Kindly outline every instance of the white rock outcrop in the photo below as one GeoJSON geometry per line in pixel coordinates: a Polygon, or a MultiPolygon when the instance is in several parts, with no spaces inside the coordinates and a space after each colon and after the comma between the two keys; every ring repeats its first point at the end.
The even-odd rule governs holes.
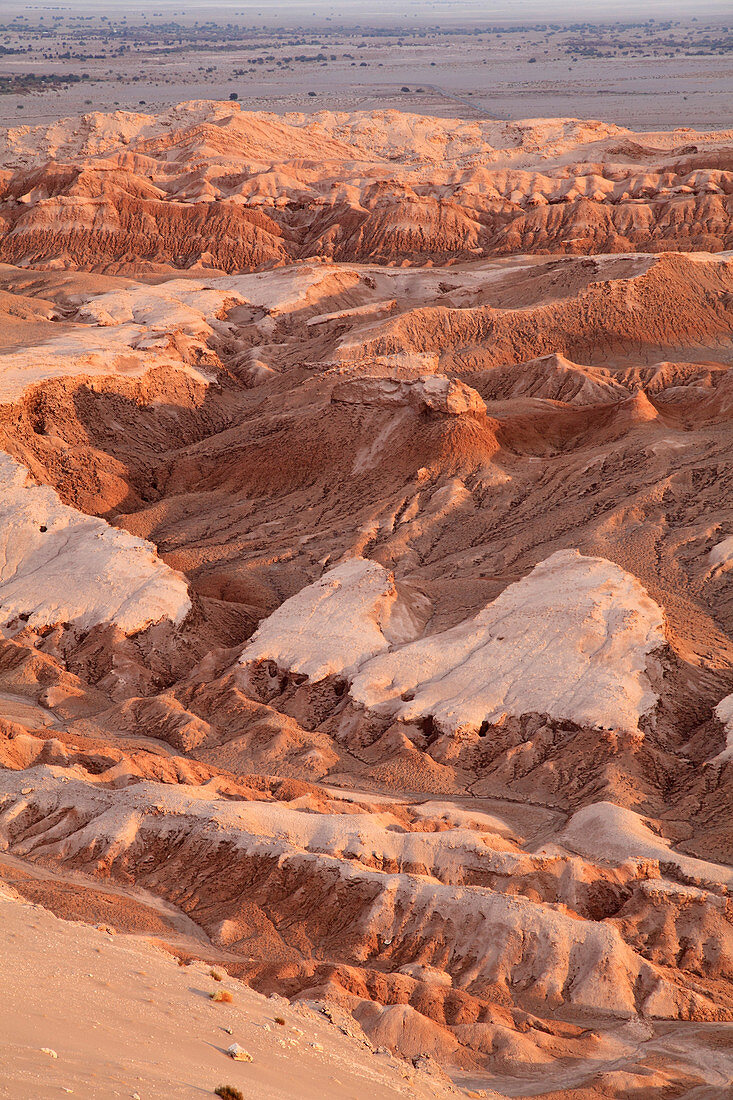
{"type": "Polygon", "coordinates": [[[332,673],[351,680],[350,697],[366,708],[408,722],[430,716],[443,732],[475,729],[509,715],[536,713],[597,728],[635,729],[658,700],[646,673],[648,657],[665,642],[663,613],[635,578],[607,559],[583,556],[576,549],[556,552],[472,618],[447,631],[415,640],[421,627],[415,606],[400,600],[390,574],[379,564],[356,557],[343,563],[287,601],[262,624],[240,657],[245,665],[268,659],[317,681],[332,673]]]}
{"type": "Polygon", "coordinates": [[[478,615],[456,627],[373,659],[362,668],[352,685],[352,697],[366,707],[384,710],[408,722],[429,715],[444,732],[477,727],[483,722],[535,712],[593,727],[637,729],[640,718],[658,702],[645,671],[649,654],[664,643],[663,614],[634,577],[606,559],[582,556],[576,549],[557,552],[503,592],[478,615]]]}
{"type": "Polygon", "coordinates": [[[718,703],[714,710],[715,715],[725,728],[726,738],[726,747],[709,762],[721,764],[733,760],[733,694],[729,694],[718,703]]]}
{"type": "Polygon", "coordinates": [[[332,675],[341,675],[350,679],[367,660],[393,644],[416,636],[422,624],[419,600],[409,601],[399,593],[391,573],[377,562],[358,557],[344,561],[286,601],[271,615],[261,623],[240,657],[240,664],[249,664],[271,659],[281,668],[305,675],[314,683],[332,675]]]}
{"type": "Polygon", "coordinates": [[[607,801],[602,801],[584,807],[573,814],[558,839],[567,847],[589,858],[619,865],[629,860],[654,860],[675,865],[680,872],[691,879],[733,886],[733,869],[676,852],[668,840],[654,832],[638,813],[607,801]]]}
{"type": "Polygon", "coordinates": [[[107,622],[116,624],[128,635],[166,618],[179,624],[191,608],[186,578],[160,561],[152,544],[62,503],[54,489],[32,483],[26,469],[6,454],[0,453],[0,626],[21,618],[34,627],[69,622],[85,629],[107,622]]]}
{"type": "Polygon", "coordinates": [[[253,1058],[252,1055],[237,1043],[232,1043],[227,1049],[227,1053],[234,1061],[252,1062],[253,1058]]]}
{"type": "Polygon", "coordinates": [[[467,413],[485,413],[487,407],[478,392],[464,383],[440,374],[427,374],[414,379],[402,379],[394,377],[363,377],[341,381],[334,386],[330,400],[336,403],[351,403],[382,407],[402,407],[411,406],[419,411],[429,411],[447,415],[461,415],[467,413]]]}
{"type": "Polygon", "coordinates": [[[730,570],[733,565],[733,536],[728,536],[716,545],[712,547],[708,555],[708,560],[710,568],[710,573],[716,575],[724,573],[730,570]]]}

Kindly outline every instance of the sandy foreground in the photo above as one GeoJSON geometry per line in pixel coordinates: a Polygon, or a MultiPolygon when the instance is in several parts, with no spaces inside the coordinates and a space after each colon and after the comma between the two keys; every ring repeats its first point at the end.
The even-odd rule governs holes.
{"type": "Polygon", "coordinates": [[[377,1053],[365,1039],[343,1035],[338,1026],[307,1006],[291,1006],[284,998],[263,996],[224,974],[221,984],[212,979],[209,966],[201,961],[180,967],[176,958],[136,936],[113,935],[101,928],[60,920],[42,907],[22,901],[10,887],[0,888],[0,939],[3,964],[0,976],[0,1001],[3,1007],[3,1033],[0,1045],[0,1096],[11,1098],[50,1097],[70,1094],[86,1098],[138,1097],[142,1100],[179,1100],[213,1095],[215,1088],[226,1083],[239,1088],[244,1097],[277,1100],[347,1098],[443,1097],[455,1092],[383,1051],[377,1053]],[[236,1042],[252,1055],[252,1062],[234,1062],[225,1051],[236,1042]],[[212,1003],[209,995],[219,988],[233,993],[232,1004],[212,1003]]]}

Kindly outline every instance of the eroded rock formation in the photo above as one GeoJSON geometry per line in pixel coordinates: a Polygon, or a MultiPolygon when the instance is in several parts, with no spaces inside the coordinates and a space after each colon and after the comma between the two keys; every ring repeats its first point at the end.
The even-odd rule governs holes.
{"type": "Polygon", "coordinates": [[[733,991],[732,881],[733,515],[731,444],[733,304],[727,133],[634,135],[596,122],[448,123],[400,116],[259,117],[225,105],[193,104],[161,116],[97,116],[2,135],[0,429],[3,522],[0,579],[0,875],[59,914],[153,934],[172,951],[217,962],[261,990],[312,1002],[407,1060],[436,1059],[462,1088],[558,1098],[712,1096],[728,1085],[733,991]]]}

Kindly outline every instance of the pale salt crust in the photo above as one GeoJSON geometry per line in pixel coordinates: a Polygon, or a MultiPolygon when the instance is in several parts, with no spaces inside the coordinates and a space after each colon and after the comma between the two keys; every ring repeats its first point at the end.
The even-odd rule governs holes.
{"type": "Polygon", "coordinates": [[[671,847],[670,842],[654,833],[639,814],[607,801],[603,801],[582,808],[573,815],[557,841],[588,858],[620,864],[633,859],[648,859],[675,865],[681,873],[690,878],[729,886],[733,884],[733,869],[679,853],[671,847]]]}
{"type": "Polygon", "coordinates": [[[476,728],[506,716],[538,713],[599,728],[634,729],[658,701],[645,672],[649,655],[664,643],[663,614],[635,578],[605,559],[581,556],[576,549],[554,553],[472,619],[448,631],[398,646],[379,626],[391,580],[382,565],[352,558],[297,594],[264,621],[240,659],[246,663],[269,658],[316,681],[332,674],[352,678],[351,697],[364,706],[409,722],[430,715],[445,732],[476,728]]]}
{"type": "Polygon", "coordinates": [[[724,725],[726,734],[726,746],[718,755],[711,759],[710,763],[717,763],[721,764],[733,760],[733,693],[722,699],[717,705],[714,712],[719,721],[724,725]]]}
{"type": "Polygon", "coordinates": [[[360,670],[352,685],[352,697],[366,707],[384,710],[408,722],[429,715],[446,731],[479,727],[483,721],[495,722],[505,715],[541,714],[599,728],[633,729],[658,701],[645,672],[649,654],[664,643],[663,614],[636,579],[608,560],[581,556],[577,550],[558,551],[519,582],[511,585],[478,615],[450,630],[376,658],[360,670]]]}
{"type": "Polygon", "coordinates": [[[167,618],[178,625],[191,608],[185,577],[160,561],[152,544],[109,525],[104,520],[88,516],[64,504],[52,488],[33,484],[25,468],[0,451],[0,624],[8,624],[23,614],[32,627],[68,622],[85,629],[104,622],[113,623],[129,634],[167,618]]]}
{"type": "Polygon", "coordinates": [[[262,622],[240,657],[240,664],[250,664],[271,659],[281,668],[305,675],[316,683],[330,675],[350,677],[367,659],[388,648],[391,642],[403,641],[418,634],[419,618],[405,600],[400,597],[391,574],[379,563],[356,557],[344,561],[282,604],[274,613],[262,622]]]}
{"type": "Polygon", "coordinates": [[[28,387],[52,379],[78,376],[85,377],[115,376],[140,377],[153,367],[181,370],[199,384],[208,385],[213,379],[212,374],[188,364],[169,337],[179,331],[204,351],[203,339],[213,331],[205,312],[221,310],[232,295],[227,291],[208,291],[177,280],[178,287],[142,287],[127,288],[91,298],[80,307],[77,315],[79,323],[50,340],[19,352],[0,355],[0,403],[11,403],[19,399],[28,387]],[[194,303],[198,296],[198,309],[194,303]]]}

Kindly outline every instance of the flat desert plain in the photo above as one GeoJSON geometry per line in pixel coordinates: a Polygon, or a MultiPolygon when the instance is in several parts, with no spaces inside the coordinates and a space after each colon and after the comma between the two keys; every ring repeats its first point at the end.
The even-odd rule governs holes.
{"type": "Polygon", "coordinates": [[[160,4],[76,3],[69,6],[28,4],[5,0],[0,27],[0,124],[43,123],[66,115],[115,109],[160,111],[190,98],[225,99],[235,95],[249,110],[283,113],[294,111],[395,109],[432,116],[514,120],[541,116],[594,118],[639,130],[726,128],[733,117],[733,41],[729,5],[715,0],[698,0],[692,8],[657,2],[639,7],[614,1],[599,10],[589,5],[517,4],[414,3],[392,4],[279,4],[274,7],[238,2],[189,6],[168,2],[160,4]]]}

